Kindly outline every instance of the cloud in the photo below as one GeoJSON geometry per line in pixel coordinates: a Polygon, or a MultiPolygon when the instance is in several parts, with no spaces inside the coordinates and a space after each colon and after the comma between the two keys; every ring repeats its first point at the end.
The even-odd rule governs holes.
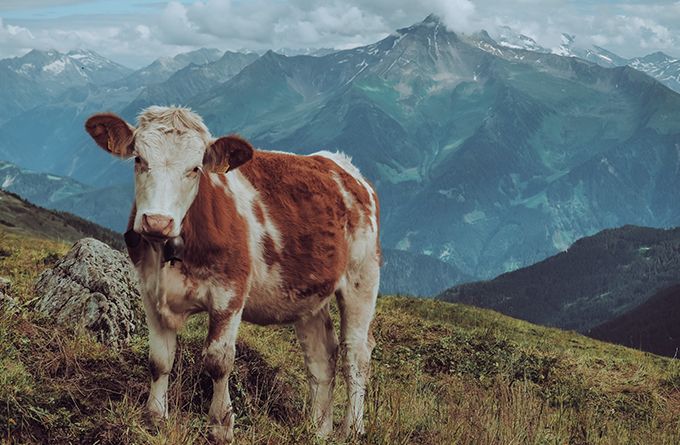
{"type": "MultiPolygon", "coordinates": [[[[0,24],[0,57],[14,56],[33,48],[66,50],[78,47],[87,47],[131,66],[140,66],[162,55],[171,55],[203,46],[234,50],[245,49],[260,50],[286,48],[326,47],[345,48],[375,42],[397,29],[420,21],[432,12],[438,14],[451,30],[468,33],[484,29],[492,33],[506,25],[533,38],[545,47],[559,46],[562,31],[576,35],[580,45],[598,44],[627,57],[658,50],[676,53],[680,31],[680,1],[673,2],[633,0],[615,4],[608,0],[521,0],[502,2],[491,0],[215,0],[159,2],[154,9],[134,7],[126,14],[118,3],[115,13],[82,12],[78,16],[71,5],[85,0],[25,0],[10,0],[0,5],[0,10],[18,9],[20,4],[33,11],[21,20],[15,11],[0,24]],[[48,6],[52,15],[41,17],[39,8],[48,6]],[[64,14],[54,16],[59,4],[63,5],[64,14]]],[[[99,3],[87,3],[82,11],[94,11],[99,3]]]]}

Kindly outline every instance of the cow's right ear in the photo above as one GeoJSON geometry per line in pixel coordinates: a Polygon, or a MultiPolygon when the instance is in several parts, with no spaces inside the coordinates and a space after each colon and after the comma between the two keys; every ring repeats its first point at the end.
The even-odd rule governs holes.
{"type": "Polygon", "coordinates": [[[85,129],[95,141],[98,145],[108,152],[118,157],[127,158],[131,156],[134,150],[134,144],[133,127],[116,115],[111,113],[100,113],[92,116],[85,122],[85,129]]]}

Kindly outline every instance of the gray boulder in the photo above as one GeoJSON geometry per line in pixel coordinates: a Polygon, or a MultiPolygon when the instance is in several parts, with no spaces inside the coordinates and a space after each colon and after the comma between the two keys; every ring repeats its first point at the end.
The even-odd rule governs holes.
{"type": "Polygon", "coordinates": [[[4,277],[0,277],[0,310],[10,310],[18,308],[18,304],[15,298],[11,294],[11,281],[4,277]]]}
{"type": "Polygon", "coordinates": [[[127,256],[104,243],[91,238],[84,238],[75,243],[66,256],[40,275],[36,283],[35,288],[37,298],[36,309],[52,318],[59,324],[87,329],[93,333],[100,342],[117,347],[127,342],[140,328],[143,318],[137,274],[127,256]]]}

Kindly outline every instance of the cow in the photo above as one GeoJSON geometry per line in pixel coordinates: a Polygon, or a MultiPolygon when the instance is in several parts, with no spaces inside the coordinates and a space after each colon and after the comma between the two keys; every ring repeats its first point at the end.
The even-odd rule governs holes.
{"type": "Polygon", "coordinates": [[[341,431],[346,437],[364,433],[364,399],[369,378],[371,354],[375,344],[370,327],[375,311],[380,275],[379,206],[376,192],[346,155],[322,151],[308,156],[254,149],[248,141],[236,135],[213,138],[199,115],[187,108],[151,106],[139,114],[136,128],[113,113],[94,114],[84,123],[87,132],[101,148],[120,159],[134,158],[135,197],[125,238],[130,257],[138,273],[149,334],[149,365],[151,380],[147,409],[152,419],[159,420],[168,416],[167,390],[175,353],[177,332],[192,313],[208,312],[208,334],[203,352],[205,369],[213,381],[213,395],[209,411],[210,435],[214,443],[232,442],[234,418],[227,380],[233,367],[238,327],[242,320],[260,325],[292,324],[302,349],[307,373],[312,421],[319,436],[331,435],[333,427],[332,409],[336,360],[341,357],[348,400],[341,431]],[[328,308],[335,296],[340,314],[340,340],[339,344],[328,308]]]}

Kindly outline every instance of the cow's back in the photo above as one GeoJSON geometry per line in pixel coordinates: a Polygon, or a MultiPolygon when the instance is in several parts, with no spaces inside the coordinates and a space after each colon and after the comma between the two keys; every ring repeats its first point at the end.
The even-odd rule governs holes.
{"type": "Polygon", "coordinates": [[[237,170],[234,180],[246,182],[245,189],[252,187],[256,192],[251,202],[254,223],[251,228],[251,248],[254,262],[252,290],[244,312],[245,320],[263,323],[289,322],[318,307],[338,288],[349,267],[365,261],[379,261],[378,228],[378,202],[374,191],[344,155],[327,153],[305,156],[274,152],[256,151],[252,160],[237,170]]]}

